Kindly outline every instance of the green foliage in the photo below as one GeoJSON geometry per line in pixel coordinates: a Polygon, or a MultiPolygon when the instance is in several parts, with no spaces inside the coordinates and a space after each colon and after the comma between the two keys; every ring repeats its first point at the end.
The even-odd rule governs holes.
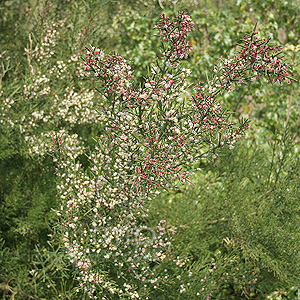
{"type": "Polygon", "coordinates": [[[203,166],[205,174],[195,178],[190,185],[180,193],[167,195],[162,198],[156,199],[150,206],[153,218],[166,218],[169,232],[176,232],[174,236],[176,247],[173,252],[184,253],[189,259],[189,271],[194,272],[190,282],[195,276],[198,280],[198,286],[192,283],[189,288],[202,290],[199,286],[199,279],[207,277],[207,283],[203,285],[206,292],[211,293],[213,298],[220,299],[227,294],[226,299],[236,299],[244,295],[253,299],[263,299],[269,293],[279,287],[285,289],[291,286],[299,286],[300,262],[297,254],[300,245],[299,198],[300,189],[298,176],[300,169],[299,159],[292,156],[292,149],[284,149],[284,156],[277,159],[278,147],[271,160],[266,159],[265,150],[257,148],[249,148],[244,144],[231,151],[226,151],[221,158],[213,163],[203,166]]]}
{"type": "Polygon", "coordinates": [[[143,78],[147,76],[149,72],[149,65],[154,62],[159,50],[158,38],[155,35],[153,27],[160,16],[154,11],[149,14],[149,11],[133,11],[128,7],[123,8],[121,7],[119,12],[113,21],[112,28],[114,29],[113,36],[115,40],[116,46],[115,50],[125,56],[132,59],[131,63],[135,71],[136,80],[139,85],[143,80],[143,78]]]}
{"type": "Polygon", "coordinates": [[[20,249],[13,249],[6,246],[4,241],[1,238],[0,253],[0,258],[2,263],[0,266],[1,277],[0,290],[3,299],[25,299],[29,298],[34,299],[75,299],[73,294],[69,293],[71,289],[78,284],[75,280],[69,278],[68,274],[71,272],[71,268],[65,260],[65,256],[59,247],[55,246],[49,241],[47,247],[36,246],[34,250],[25,249],[21,252],[20,249]]]}
{"type": "Polygon", "coordinates": [[[9,140],[8,135],[0,133],[0,160],[4,160],[9,158],[13,156],[14,152],[13,151],[10,147],[10,143],[9,140]]]}
{"type": "Polygon", "coordinates": [[[7,245],[13,248],[17,245],[26,249],[33,249],[37,241],[45,244],[48,238],[47,235],[50,231],[50,224],[52,219],[51,210],[56,207],[56,189],[53,172],[49,166],[44,167],[30,159],[26,159],[16,154],[11,158],[0,161],[1,171],[2,169],[0,193],[1,197],[0,201],[1,211],[0,213],[1,219],[0,231],[7,242],[7,245]]]}

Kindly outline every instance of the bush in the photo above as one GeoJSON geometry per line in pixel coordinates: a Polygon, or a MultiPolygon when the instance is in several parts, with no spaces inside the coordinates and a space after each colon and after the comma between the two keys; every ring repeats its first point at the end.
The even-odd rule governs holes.
{"type": "MultiPolygon", "coordinates": [[[[192,44],[196,51],[185,57],[191,45],[172,34],[168,19],[158,17],[162,6],[171,12],[172,4],[149,2],[145,11],[143,2],[104,6],[101,1],[57,3],[43,9],[39,5],[33,6],[29,14],[19,19],[17,14],[7,11],[6,6],[15,3],[5,1],[4,16],[13,16],[0,21],[8,28],[17,27],[18,38],[11,40],[11,31],[0,31],[4,40],[12,42],[0,48],[1,72],[0,148],[1,186],[1,234],[5,242],[0,252],[5,263],[2,267],[1,289],[5,298],[45,297],[50,298],[89,298],[95,289],[96,296],[110,294],[110,298],[135,296],[162,299],[264,297],[270,292],[295,294],[289,287],[297,285],[298,261],[291,265],[299,237],[292,231],[297,229],[296,194],[283,189],[291,183],[297,186],[296,179],[288,174],[289,168],[298,172],[298,162],[289,156],[297,154],[297,145],[293,151],[284,149],[289,125],[297,140],[297,99],[297,84],[266,87],[264,79],[245,88],[238,85],[261,73],[251,75],[252,67],[248,62],[258,58],[254,52],[248,58],[246,49],[239,59],[239,69],[246,63],[245,73],[234,73],[231,60],[218,63],[219,55],[234,56],[236,31],[245,32],[253,28],[251,7],[238,2],[232,10],[224,3],[222,10],[212,7],[209,0],[204,8],[193,9],[192,4],[180,3],[193,11],[193,19],[198,30],[192,33],[192,44]],[[226,143],[233,149],[247,122],[238,125],[218,103],[233,108],[235,115],[259,120],[246,134],[248,147],[234,149],[219,160],[216,155],[226,143]],[[92,82],[86,78],[80,56],[88,38],[92,44],[102,44],[107,50],[111,48],[123,55],[103,56],[100,50],[90,49],[87,61],[97,74],[92,82]],[[183,194],[182,182],[188,180],[188,171],[196,171],[199,162],[201,167],[196,173],[195,185],[183,194]],[[196,78],[204,81],[215,65],[215,74],[207,84],[198,84],[193,92],[190,83],[196,78]],[[159,198],[151,202],[164,188],[174,194],[171,199],[159,198]],[[135,58],[131,63],[137,70],[133,77],[123,56],[135,58]],[[153,35],[152,25],[158,21],[163,39],[153,35]],[[285,235],[291,238],[290,247],[284,251],[281,237],[285,235]],[[211,169],[202,157],[206,151],[215,162],[211,169]],[[232,78],[223,81],[221,90],[217,80],[224,72],[232,78]],[[274,154],[266,141],[280,143],[274,154]],[[103,242],[97,255],[92,251],[99,241],[103,242]],[[209,190],[196,191],[199,184],[208,186],[209,190]],[[99,284],[89,282],[94,271],[99,284]],[[56,227],[57,218],[52,209],[62,213],[56,227]],[[69,245],[70,241],[81,246],[80,251],[69,245]],[[23,52],[24,40],[28,43],[24,55],[16,55],[23,52]],[[95,225],[95,213],[103,221],[95,225]],[[164,211],[174,205],[171,216],[164,211]],[[107,208],[93,210],[99,203],[107,208]],[[255,150],[258,143],[263,143],[262,150],[255,150]],[[101,94],[90,91],[94,85],[101,94]],[[236,92],[222,94],[225,88],[236,92]],[[55,243],[48,235],[52,232],[56,239],[55,243]],[[112,29],[109,22],[112,15],[114,20],[112,29]],[[231,177],[236,165],[241,167],[231,177]],[[168,189],[176,186],[177,194],[168,189]],[[158,159],[163,150],[168,154],[158,159]],[[48,154],[58,159],[53,163],[48,154]],[[156,194],[155,181],[160,185],[156,194]],[[270,133],[281,132],[274,138],[270,133]],[[238,196],[246,191],[243,200],[238,196]],[[41,18],[34,18],[41,11],[41,18]],[[193,131],[185,130],[194,125],[193,131]],[[178,60],[183,53],[184,61],[178,60]],[[27,27],[32,29],[29,37],[27,27]]],[[[297,35],[297,19],[288,17],[290,6],[266,2],[253,3],[254,18],[258,18],[260,31],[276,40],[276,18],[285,32],[288,21],[297,35]],[[273,20],[268,12],[278,10],[283,13],[273,20]],[[257,12],[262,4],[266,12],[261,17],[257,12]]],[[[297,73],[298,54],[297,36],[290,35],[287,50],[297,73]]],[[[265,44],[252,34],[245,47],[265,44]]],[[[262,73],[280,78],[270,70],[265,69],[262,73]]],[[[269,63],[275,63],[272,54],[269,63]]]]}

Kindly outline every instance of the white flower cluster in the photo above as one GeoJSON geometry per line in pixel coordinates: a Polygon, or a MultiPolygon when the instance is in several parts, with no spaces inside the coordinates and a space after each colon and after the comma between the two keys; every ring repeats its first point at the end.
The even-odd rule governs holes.
{"type": "Polygon", "coordinates": [[[44,95],[49,95],[50,93],[50,88],[49,83],[50,79],[45,76],[47,75],[41,73],[39,70],[36,75],[31,79],[33,79],[31,83],[27,85],[24,85],[24,95],[29,98],[27,99],[31,99],[44,95]]]}
{"type": "Polygon", "coordinates": [[[42,30],[40,34],[40,41],[39,45],[37,45],[34,51],[36,60],[42,64],[46,65],[50,59],[54,56],[55,53],[53,49],[57,46],[57,41],[58,37],[59,39],[60,33],[59,29],[63,27],[65,23],[65,21],[60,21],[58,22],[53,23],[45,22],[45,23],[42,30]]]}
{"type": "Polygon", "coordinates": [[[63,137],[66,148],[74,150],[72,156],[76,156],[83,152],[83,143],[78,136],[72,132],[72,128],[76,125],[83,124],[89,125],[95,123],[99,120],[99,115],[95,109],[99,102],[100,96],[89,89],[85,88],[82,83],[74,84],[73,78],[78,78],[84,76],[84,68],[79,60],[78,52],[68,57],[56,60],[53,56],[58,57],[57,48],[59,41],[63,35],[65,28],[64,22],[62,22],[52,23],[46,22],[40,34],[40,41],[34,49],[26,49],[27,54],[31,71],[26,78],[23,87],[23,91],[17,91],[20,95],[20,100],[15,101],[10,98],[4,99],[0,109],[0,122],[11,128],[18,128],[25,138],[28,149],[28,154],[42,156],[53,152],[53,141],[48,140],[55,135],[63,137]],[[24,111],[20,111],[20,107],[24,107],[24,111]],[[23,114],[21,118],[18,115],[23,114]]]}

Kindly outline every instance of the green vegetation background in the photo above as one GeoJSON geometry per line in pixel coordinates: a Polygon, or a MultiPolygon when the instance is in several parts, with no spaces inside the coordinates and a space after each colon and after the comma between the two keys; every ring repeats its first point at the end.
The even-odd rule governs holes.
{"type": "MultiPolygon", "coordinates": [[[[196,274],[186,293],[180,294],[178,285],[157,295],[155,299],[193,299],[196,290],[202,287],[214,299],[298,299],[298,289],[300,285],[300,190],[299,133],[300,115],[299,83],[267,86],[257,83],[240,88],[231,94],[217,100],[232,110],[234,117],[245,117],[251,120],[249,132],[234,150],[222,150],[219,157],[211,162],[204,159],[198,164],[200,169],[188,184],[176,193],[172,192],[162,195],[151,204],[149,225],[166,218],[168,229],[174,233],[174,256],[181,254],[190,260],[185,270],[196,274]]],[[[232,56],[240,39],[256,25],[261,37],[271,37],[273,43],[284,45],[284,54],[294,68],[295,78],[299,75],[300,33],[300,3],[296,0],[284,1],[274,0],[216,1],[188,0],[184,1],[152,0],[124,1],[95,0],[43,1],[31,0],[25,1],[11,0],[0,2],[0,87],[1,95],[0,110],[4,110],[3,99],[13,99],[16,104],[12,111],[16,120],[31,114],[35,105],[49,111],[52,105],[48,98],[28,100],[24,95],[24,86],[32,81],[30,69],[32,63],[45,72],[45,65],[30,61],[28,51],[38,45],[44,7],[51,5],[47,18],[54,21],[65,20],[64,37],[59,40],[53,64],[78,52],[83,45],[74,38],[81,32],[85,32],[84,42],[98,47],[108,52],[117,52],[132,61],[137,83],[142,84],[150,63],[154,61],[158,47],[158,41],[152,28],[161,13],[173,14],[179,10],[184,10],[191,15],[196,26],[190,36],[195,50],[184,64],[192,70],[190,81],[205,81],[218,61],[232,56]]],[[[0,122],[0,298],[5,299],[84,299],[84,295],[71,296],[78,283],[73,275],[72,267],[67,264],[59,243],[50,237],[55,233],[56,216],[53,210],[59,205],[56,200],[55,167],[50,156],[38,160],[30,155],[20,129],[7,126],[0,122]]],[[[83,82],[71,76],[53,83],[59,94],[67,86],[94,88],[90,82],[83,82]]],[[[97,127],[79,125],[71,129],[85,140],[86,145],[91,145],[92,138],[97,132],[97,127]]],[[[174,270],[174,276],[182,275],[179,268],[174,270]]],[[[41,126],[38,131],[48,130],[41,126]]],[[[69,75],[73,68],[70,63],[69,75]]],[[[188,278],[182,278],[183,284],[188,278]]]]}

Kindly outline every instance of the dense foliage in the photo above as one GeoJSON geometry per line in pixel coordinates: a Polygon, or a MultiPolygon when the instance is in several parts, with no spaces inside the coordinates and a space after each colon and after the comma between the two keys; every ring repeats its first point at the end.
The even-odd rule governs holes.
{"type": "Polygon", "coordinates": [[[1,1],[0,38],[0,208],[0,293],[3,299],[86,299],[94,295],[100,299],[223,299],[297,299],[300,273],[299,198],[299,85],[297,81],[278,83],[287,77],[289,63],[297,80],[299,72],[300,9],[297,1],[119,1],[12,1],[1,1]],[[176,33],[171,26],[177,12],[183,10],[192,17],[194,28],[190,33],[188,16],[183,18],[176,33]],[[238,125],[241,118],[250,119],[250,127],[239,142],[232,142],[243,133],[247,122],[238,125]],[[92,251],[101,241],[102,253],[92,251]],[[284,47],[279,57],[275,52],[280,44],[284,47]],[[190,45],[180,32],[189,33],[190,45]],[[160,186],[160,195],[153,187],[157,181],[160,186]],[[204,121],[209,113],[214,123],[204,121]],[[196,173],[188,178],[188,169],[196,173]],[[86,74],[92,70],[93,81],[86,74]],[[235,123],[239,132],[233,135],[235,123]],[[260,58],[269,51],[266,60],[260,58]],[[198,128],[195,123],[205,124],[198,128]],[[225,108],[231,108],[232,115],[225,108]],[[231,147],[221,150],[227,144],[231,147]]]}

